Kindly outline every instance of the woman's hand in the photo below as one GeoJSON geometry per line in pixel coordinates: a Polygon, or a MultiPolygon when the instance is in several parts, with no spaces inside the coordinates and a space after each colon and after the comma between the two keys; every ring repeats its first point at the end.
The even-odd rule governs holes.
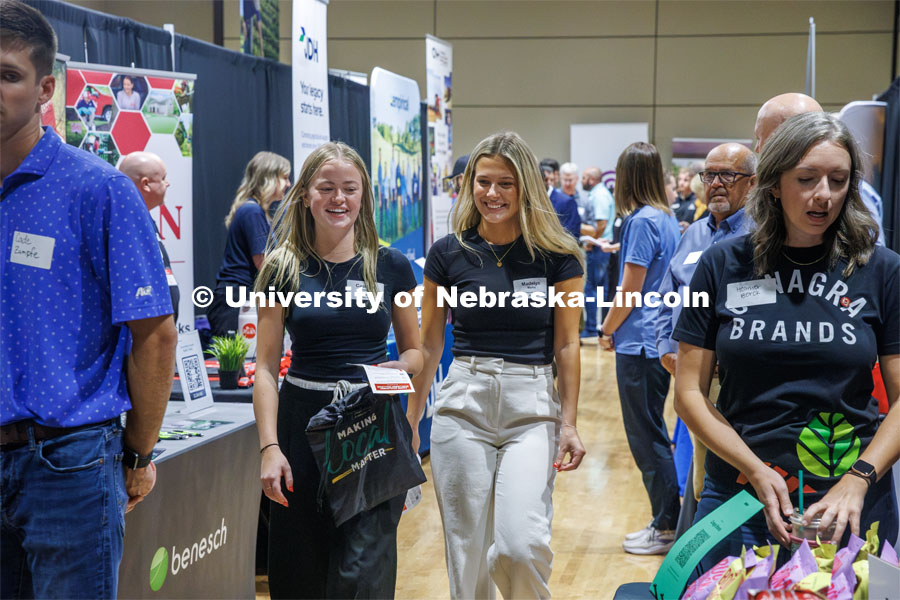
{"type": "Polygon", "coordinates": [[[404,361],[400,360],[392,360],[388,361],[374,365],[374,366],[382,368],[387,368],[398,369],[404,371],[408,373],[410,372],[408,364],[404,361]]]}
{"type": "Polygon", "coordinates": [[[563,424],[561,429],[560,436],[560,446],[558,455],[554,466],[559,471],[569,471],[577,469],[581,462],[586,452],[578,434],[577,429],[572,425],[563,424]],[[566,454],[569,454],[569,462],[564,462],[566,454]]]}
{"type": "Polygon", "coordinates": [[[769,530],[779,543],[786,546],[790,544],[790,527],[783,519],[792,516],[793,510],[786,484],[784,478],[775,471],[761,462],[760,468],[752,474],[748,475],[748,479],[753,487],[760,502],[764,503],[764,512],[767,524],[769,530]]]}
{"type": "Polygon", "coordinates": [[[820,514],[819,536],[823,538],[825,533],[834,521],[835,527],[832,539],[838,543],[841,539],[849,522],[851,532],[856,535],[860,535],[860,516],[864,501],[869,485],[867,481],[859,477],[848,473],[843,476],[827,493],[821,500],[811,505],[802,516],[805,524],[820,514]]]}
{"type": "Polygon", "coordinates": [[[271,446],[263,450],[261,460],[261,474],[260,478],[263,491],[268,498],[286,507],[289,503],[283,494],[281,486],[281,479],[284,478],[285,486],[288,491],[293,492],[293,481],[292,472],[288,461],[278,446],[271,446]]]}

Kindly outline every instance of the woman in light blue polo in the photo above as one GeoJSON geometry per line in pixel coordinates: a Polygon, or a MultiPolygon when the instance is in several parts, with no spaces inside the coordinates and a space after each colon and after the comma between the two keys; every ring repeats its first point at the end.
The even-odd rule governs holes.
{"type": "MultiPolygon", "coordinates": [[[[676,475],[669,436],[663,417],[663,409],[670,382],[669,374],[659,363],[654,334],[659,307],[642,306],[629,307],[624,305],[611,307],[598,332],[602,349],[616,352],[616,375],[627,439],[650,499],[653,517],[647,528],[627,535],[623,547],[631,554],[664,554],[672,545],[680,506],[676,475]]],[[[668,205],[660,156],[654,146],[643,142],[637,142],[627,147],[619,157],[616,170],[615,202],[618,215],[626,215],[622,230],[619,272],[619,281],[624,297],[630,292],[640,292],[642,296],[657,290],[680,237],[680,228],[668,205]]]]}

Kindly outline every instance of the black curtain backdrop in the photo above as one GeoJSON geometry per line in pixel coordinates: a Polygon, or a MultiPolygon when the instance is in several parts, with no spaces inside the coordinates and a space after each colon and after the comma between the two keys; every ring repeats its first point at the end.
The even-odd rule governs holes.
{"type": "Polygon", "coordinates": [[[31,5],[38,9],[50,22],[57,34],[60,53],[68,55],[72,61],[109,65],[131,67],[168,71],[172,70],[170,46],[171,38],[163,29],[148,26],[129,19],[114,16],[52,0],[25,0],[31,5]]]}
{"type": "Polygon", "coordinates": [[[900,77],[893,81],[891,86],[876,99],[887,103],[885,118],[885,133],[882,176],[880,191],[883,203],[883,225],[886,245],[894,251],[900,251],[900,208],[897,203],[900,198],[900,77]]]}
{"type": "MultiPolygon", "coordinates": [[[[276,62],[245,55],[177,34],[175,44],[175,66],[178,72],[199,74],[194,96],[193,167],[194,262],[195,285],[213,286],[222,257],[226,232],[223,221],[239,184],[246,164],[257,151],[266,150],[279,153],[293,163],[292,142],[291,67],[276,62]]],[[[25,0],[48,18],[58,35],[60,52],[79,62],[167,71],[173,71],[170,34],[162,29],[53,0],[25,0]]],[[[366,123],[368,119],[368,89],[364,87],[366,123]]],[[[361,148],[368,152],[368,131],[361,148]]]]}
{"type": "Polygon", "coordinates": [[[293,163],[291,67],[283,64],[238,53],[188,37],[176,35],[176,64],[179,71],[199,74],[194,94],[193,208],[194,220],[194,284],[213,287],[223,254],[226,236],[224,220],[241,180],[246,165],[257,152],[265,150],[278,153],[293,163]]]}
{"type": "Polygon", "coordinates": [[[371,137],[369,87],[339,76],[329,75],[328,80],[330,135],[332,141],[342,141],[356,150],[360,155],[369,169],[371,169],[371,137]]]}

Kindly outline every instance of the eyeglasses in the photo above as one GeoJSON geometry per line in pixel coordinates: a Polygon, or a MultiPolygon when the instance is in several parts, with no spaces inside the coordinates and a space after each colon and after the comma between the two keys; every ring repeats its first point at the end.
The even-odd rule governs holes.
{"type": "Polygon", "coordinates": [[[709,185],[713,184],[717,176],[723,184],[728,185],[735,183],[738,177],[749,177],[753,175],[751,174],[731,171],[701,171],[699,175],[703,183],[709,185]]]}

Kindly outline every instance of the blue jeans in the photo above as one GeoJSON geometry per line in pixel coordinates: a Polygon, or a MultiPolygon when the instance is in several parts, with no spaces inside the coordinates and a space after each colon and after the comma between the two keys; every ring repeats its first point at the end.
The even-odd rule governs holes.
{"type": "Polygon", "coordinates": [[[0,451],[2,529],[0,598],[116,598],[118,571],[123,549],[124,517],[127,500],[123,474],[121,429],[118,423],[107,423],[35,443],[31,431],[29,443],[19,448],[0,451]]]}
{"type": "MultiPolygon", "coordinates": [[[[862,538],[873,521],[880,521],[878,532],[880,541],[888,540],[895,546],[898,526],[897,505],[891,479],[891,471],[872,487],[866,495],[860,521],[860,534],[862,538]]],[[[771,542],[774,547],[779,544],[770,533],[766,524],[764,513],[760,512],[729,534],[702,559],[699,565],[699,574],[704,573],[726,556],[740,556],[742,546],[762,546],[771,542]]],[[[724,485],[707,475],[694,518],[694,523],[698,522],[729,499],[741,489],[731,485],[724,485]]],[[[779,565],[784,564],[791,554],[784,547],[779,553],[779,565]]],[[[843,547],[848,543],[850,531],[848,526],[839,547],[843,547]]],[[[821,495],[807,499],[807,507],[825,495],[821,495]]],[[[793,505],[798,505],[796,494],[791,494],[793,505]]]]}
{"type": "Polygon", "coordinates": [[[586,252],[586,271],[585,284],[586,316],[585,327],[583,337],[592,337],[597,335],[598,323],[598,315],[601,309],[596,305],[597,295],[597,287],[606,286],[609,255],[598,248],[586,252]]]}
{"type": "Polygon", "coordinates": [[[669,386],[670,376],[656,358],[647,358],[643,352],[635,356],[616,353],[616,375],[625,431],[632,455],[642,475],[643,482],[650,499],[653,518],[652,525],[660,530],[675,530],[680,509],[677,478],[669,434],[663,418],[663,410],[669,386]]]}

